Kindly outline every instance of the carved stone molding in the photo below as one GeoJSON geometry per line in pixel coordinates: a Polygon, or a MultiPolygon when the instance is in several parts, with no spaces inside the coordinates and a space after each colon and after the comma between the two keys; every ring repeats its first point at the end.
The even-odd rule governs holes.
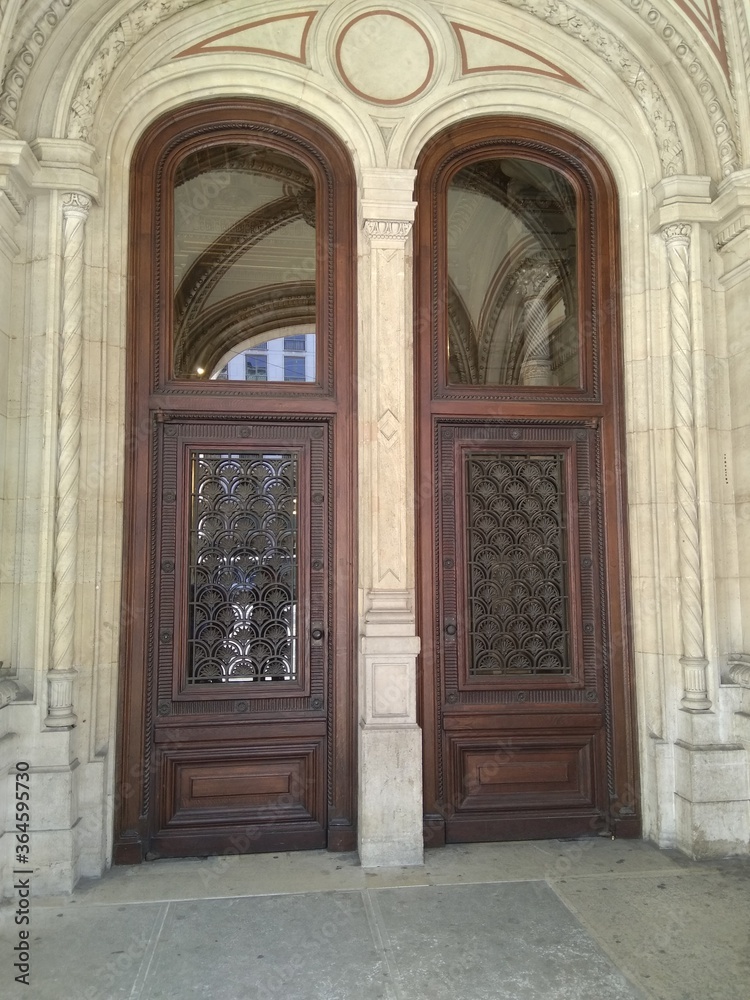
{"type": "Polygon", "coordinates": [[[71,669],[66,671],[49,671],[48,676],[48,693],[47,716],[44,724],[51,729],[71,729],[77,724],[77,718],[73,710],[75,670],[71,669]]]}
{"type": "Polygon", "coordinates": [[[76,600],[82,380],[82,321],[84,226],[92,203],[88,196],[73,192],[64,196],[62,205],[63,227],[63,274],[60,359],[59,367],[58,414],[57,504],[55,530],[54,583],[51,668],[49,672],[50,698],[46,727],[51,728],[69,728],[77,724],[73,708],[74,640],[76,600]]]}
{"type": "Polygon", "coordinates": [[[18,110],[22,91],[39,54],[60,22],[77,0],[52,0],[45,12],[37,19],[19,49],[14,52],[9,61],[9,68],[4,78],[0,95],[0,125],[13,129],[18,110]]]}
{"type": "MultiPolygon", "coordinates": [[[[734,111],[726,109],[695,50],[675,25],[649,0],[622,0],[631,9],[635,10],[645,23],[649,25],[668,46],[673,55],[684,67],[688,79],[698,94],[706,110],[715,138],[723,176],[728,175],[739,167],[738,145],[734,132],[734,111]]],[[[727,73],[727,65],[724,61],[721,68],[727,73]]]]}
{"type": "Polygon", "coordinates": [[[88,140],[99,100],[116,67],[128,50],[154,27],[168,17],[205,0],[143,0],[113,26],[106,35],[94,56],[85,69],[71,105],[67,129],[67,137],[88,140]]]}
{"type": "Polygon", "coordinates": [[[729,676],[732,681],[744,688],[750,689],[750,655],[746,654],[731,654],[728,658],[729,676]]]}
{"type": "Polygon", "coordinates": [[[365,231],[368,237],[372,240],[390,240],[405,241],[412,230],[412,221],[393,220],[367,219],[365,222],[365,231]]]}
{"type": "Polygon", "coordinates": [[[500,2],[527,12],[556,27],[580,41],[609,66],[628,87],[641,107],[653,132],[661,162],[663,173],[668,176],[685,172],[683,144],[667,101],[654,80],[632,51],[615,35],[575,6],[560,0],[501,0],[500,2]]]}
{"type": "Polygon", "coordinates": [[[698,506],[695,445],[692,358],[693,335],[690,295],[690,248],[692,228],[690,224],[679,223],[663,227],[662,235],[666,245],[669,270],[670,320],[672,347],[672,371],[676,486],[680,588],[680,615],[683,679],[682,708],[692,712],[706,711],[712,708],[707,691],[705,647],[699,510],[698,506]]]}
{"type": "Polygon", "coordinates": [[[750,231],[750,212],[739,216],[716,234],[715,241],[716,249],[720,251],[725,249],[731,242],[746,232],[750,231]]]}
{"type": "Polygon", "coordinates": [[[5,707],[15,701],[16,701],[21,691],[21,689],[14,679],[6,678],[2,678],[0,681],[0,709],[5,707]]]}
{"type": "Polygon", "coordinates": [[[736,22],[738,28],[743,60],[744,78],[746,80],[750,79],[750,12],[747,7],[745,0],[735,0],[736,22]]]}

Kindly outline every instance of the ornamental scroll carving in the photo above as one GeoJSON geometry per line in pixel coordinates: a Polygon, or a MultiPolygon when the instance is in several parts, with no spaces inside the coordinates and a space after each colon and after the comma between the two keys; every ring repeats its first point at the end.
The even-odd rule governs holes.
{"type": "Polygon", "coordinates": [[[108,33],[84,72],[73,100],[68,121],[67,138],[88,141],[98,102],[116,67],[129,48],[163,20],[189,7],[205,2],[205,0],[145,0],[118,21],[108,33]]]}
{"type": "Polygon", "coordinates": [[[723,176],[728,175],[740,167],[738,147],[733,128],[734,114],[725,108],[703,64],[683,34],[648,0],[622,0],[642,18],[658,35],[685,69],[687,78],[696,90],[706,110],[715,137],[723,176]]]}
{"type": "Polygon", "coordinates": [[[552,0],[499,0],[504,4],[523,10],[560,29],[580,41],[608,65],[629,88],[644,112],[654,134],[664,175],[669,176],[686,173],[683,145],[675,121],[665,97],[649,73],[622,41],[596,21],[569,3],[552,0]]]}
{"type": "Polygon", "coordinates": [[[34,24],[20,48],[15,51],[9,61],[9,67],[3,80],[2,92],[0,92],[0,124],[13,129],[21,97],[26,81],[34,66],[37,58],[55,29],[77,0],[54,0],[34,24]]]}

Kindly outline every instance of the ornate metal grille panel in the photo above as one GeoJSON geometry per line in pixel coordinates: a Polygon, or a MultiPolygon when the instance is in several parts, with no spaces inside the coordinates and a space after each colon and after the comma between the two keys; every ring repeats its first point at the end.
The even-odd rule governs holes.
{"type": "Polygon", "coordinates": [[[564,675],[570,672],[568,642],[564,481],[561,455],[473,452],[466,454],[468,584],[470,676],[525,675],[564,675]]]}
{"type": "Polygon", "coordinates": [[[189,584],[188,682],[192,684],[233,681],[297,681],[298,663],[297,638],[298,465],[297,454],[253,451],[237,454],[193,452],[191,456],[191,506],[189,584]]]}

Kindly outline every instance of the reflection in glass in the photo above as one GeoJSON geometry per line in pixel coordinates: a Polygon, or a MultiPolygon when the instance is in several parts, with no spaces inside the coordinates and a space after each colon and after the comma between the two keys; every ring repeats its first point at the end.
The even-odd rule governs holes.
{"type": "Polygon", "coordinates": [[[515,386],[526,385],[552,385],[576,387],[580,384],[576,258],[576,196],[572,187],[562,174],[544,165],[525,159],[505,158],[479,161],[458,171],[448,188],[448,383],[515,386]]]}
{"type": "Polygon", "coordinates": [[[192,506],[190,532],[188,656],[188,683],[195,684],[234,681],[288,681],[297,679],[297,502],[298,462],[296,453],[270,454],[256,451],[239,454],[195,453],[191,454],[192,506]]]}
{"type": "Polygon", "coordinates": [[[249,346],[244,344],[239,351],[230,350],[229,355],[220,359],[210,377],[215,380],[278,382],[314,382],[316,378],[316,337],[312,331],[300,335],[279,337],[249,346]]]}
{"type": "MultiPolygon", "coordinates": [[[[215,379],[226,365],[228,380],[246,380],[250,367],[243,357],[233,365],[231,358],[261,351],[289,331],[296,341],[300,335],[299,326],[305,326],[303,350],[313,358],[312,365],[306,365],[304,381],[315,381],[316,257],[316,202],[314,178],[304,164],[280,151],[257,145],[217,145],[189,153],[176,170],[174,193],[174,296],[173,319],[174,368],[176,378],[215,379]]],[[[283,381],[283,360],[277,366],[269,360],[265,378],[253,376],[252,381],[283,381]]]]}

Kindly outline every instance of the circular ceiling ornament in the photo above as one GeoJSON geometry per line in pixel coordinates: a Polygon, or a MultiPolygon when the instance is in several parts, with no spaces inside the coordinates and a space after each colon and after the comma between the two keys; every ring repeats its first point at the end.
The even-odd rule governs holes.
{"type": "Polygon", "coordinates": [[[415,21],[403,14],[384,9],[365,12],[350,20],[341,30],[336,43],[335,56],[337,69],[345,85],[358,96],[369,102],[386,106],[403,104],[415,99],[428,87],[433,75],[435,64],[434,49],[426,33],[415,21]]]}

